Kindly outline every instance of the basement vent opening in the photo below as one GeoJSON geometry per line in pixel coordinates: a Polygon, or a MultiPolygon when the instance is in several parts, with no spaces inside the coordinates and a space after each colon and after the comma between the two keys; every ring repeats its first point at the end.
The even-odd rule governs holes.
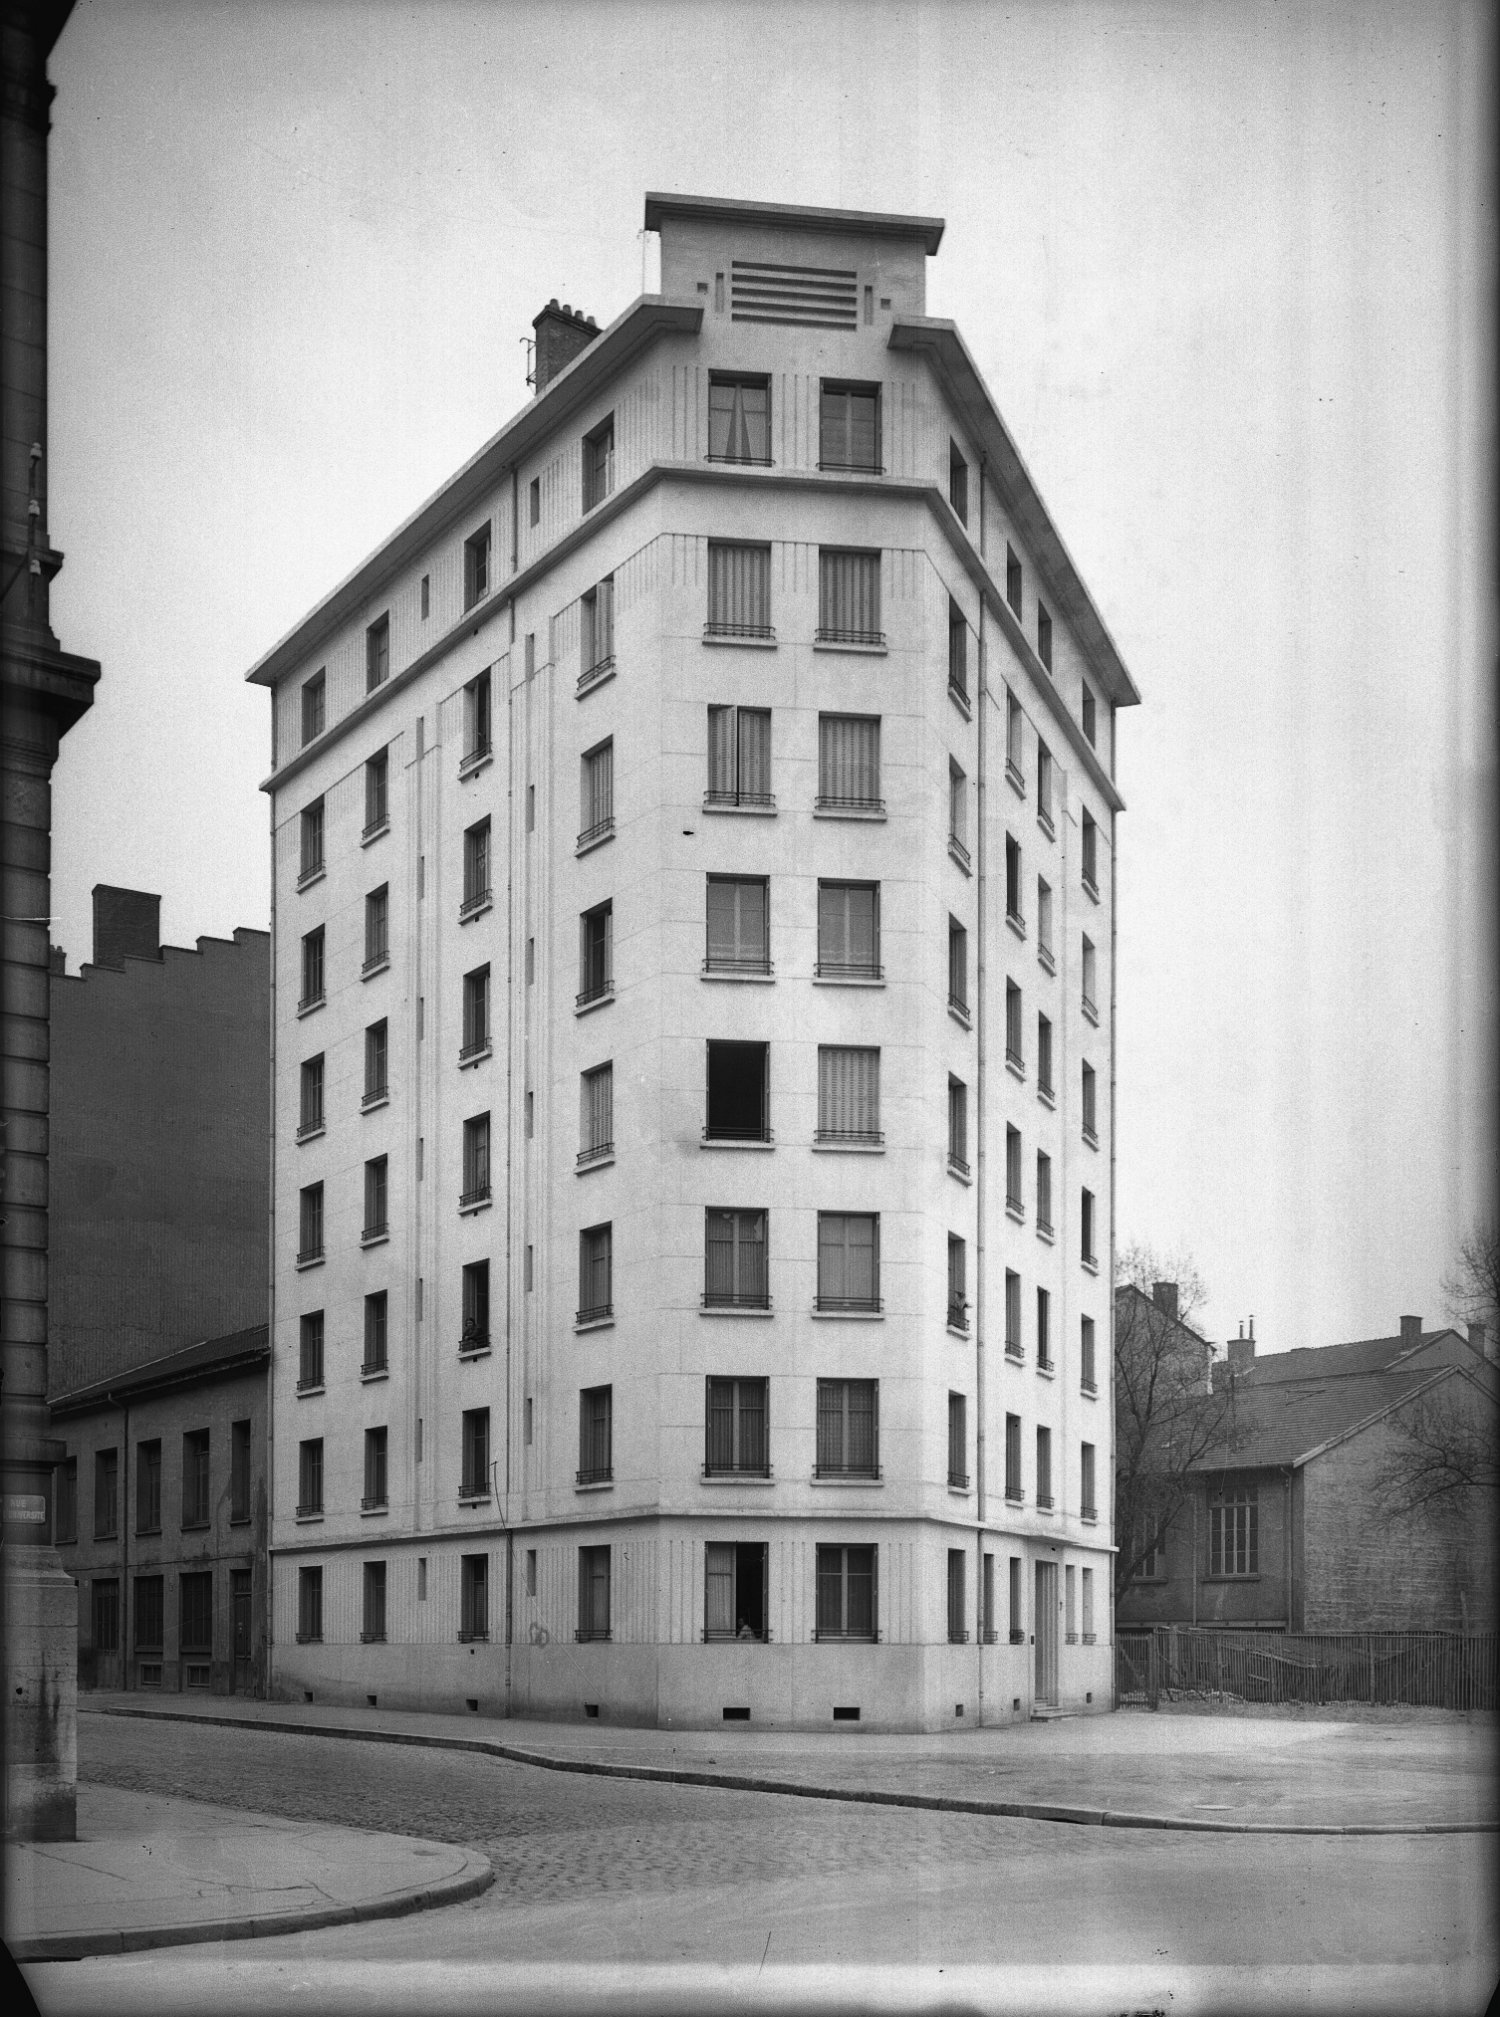
{"type": "Polygon", "coordinates": [[[860,1706],[834,1706],[832,1713],[833,1720],[859,1722],[861,1714],[860,1706]]]}
{"type": "Polygon", "coordinates": [[[596,1703],[584,1703],[585,1714],[587,1718],[597,1719],[599,1716],[599,1705],[596,1703]]]}
{"type": "Polygon", "coordinates": [[[1087,1690],[1085,1697],[1085,1702],[1091,1704],[1092,1702],[1092,1692],[1087,1690]]]}
{"type": "Polygon", "coordinates": [[[473,1712],[477,1712],[479,1708],[479,1702],[477,1698],[466,1698],[466,1706],[469,1711],[473,1712]]]}
{"type": "Polygon", "coordinates": [[[722,1710],[722,1717],[724,1721],[750,1721],[751,1713],[749,1706],[725,1706],[722,1710]]]}
{"type": "Polygon", "coordinates": [[[372,1693],[367,1695],[367,1702],[369,1706],[374,1707],[378,1706],[377,1695],[372,1693]]]}
{"type": "Polygon", "coordinates": [[[1013,1698],[1013,1711],[1019,1711],[1021,1707],[1021,1698],[1013,1698]]]}
{"type": "Polygon", "coordinates": [[[956,1703],[954,1709],[954,1713],[957,1718],[962,1718],[965,1713],[965,1705],[962,1703],[956,1703]]]}
{"type": "Polygon", "coordinates": [[[308,1703],[312,1703],[314,1699],[312,1691],[304,1691],[304,1702],[308,1703]]]}

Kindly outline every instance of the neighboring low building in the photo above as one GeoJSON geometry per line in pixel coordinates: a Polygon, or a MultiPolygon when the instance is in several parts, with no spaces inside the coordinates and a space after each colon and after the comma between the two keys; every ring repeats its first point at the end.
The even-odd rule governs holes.
{"type": "MultiPolygon", "coordinates": [[[[1293,1631],[1472,1630],[1493,1628],[1495,1613],[1494,1481],[1440,1491],[1425,1507],[1402,1506],[1401,1469],[1411,1467],[1419,1439],[1436,1446],[1442,1427],[1476,1447],[1494,1448],[1497,1383],[1480,1335],[1468,1340],[1458,1331],[1423,1332],[1419,1318],[1407,1317],[1398,1336],[1255,1358],[1254,1338],[1230,1340],[1227,1359],[1212,1369],[1215,1391],[1230,1390],[1231,1403],[1217,1447],[1192,1466],[1196,1489],[1162,1533],[1156,1554],[1119,1604],[1119,1625],[1190,1624],[1293,1631]]],[[[1441,1483],[1439,1454],[1431,1456],[1432,1484],[1441,1483]]]]}
{"type": "Polygon", "coordinates": [[[68,1453],[57,1474],[57,1545],[79,1588],[79,1685],[85,1687],[264,1694],[266,1661],[267,1421],[268,1329],[262,1326],[201,1342],[52,1401],[50,1418],[68,1453]]]}

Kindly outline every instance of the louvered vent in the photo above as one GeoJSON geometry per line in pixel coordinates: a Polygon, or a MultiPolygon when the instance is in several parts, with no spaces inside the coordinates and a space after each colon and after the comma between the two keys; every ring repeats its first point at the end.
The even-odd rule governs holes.
{"type": "Polygon", "coordinates": [[[853,270],[812,268],[736,260],[732,262],[732,320],[854,329],[857,321],[856,274],[853,270]]]}

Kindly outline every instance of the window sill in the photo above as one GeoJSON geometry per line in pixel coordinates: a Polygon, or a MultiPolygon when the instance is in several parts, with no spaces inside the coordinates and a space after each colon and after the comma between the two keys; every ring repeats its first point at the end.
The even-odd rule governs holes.
{"type": "Polygon", "coordinates": [[[599,1331],[614,1327],[615,1320],[612,1314],[581,1322],[575,1321],[572,1327],[575,1334],[599,1331]]]}
{"type": "Polygon", "coordinates": [[[325,1260],[325,1253],[320,1249],[315,1253],[304,1255],[298,1255],[295,1264],[296,1270],[300,1272],[323,1265],[325,1260]]]}
{"type": "Polygon", "coordinates": [[[575,846],[575,858],[580,858],[596,850],[615,838],[616,831],[612,817],[603,831],[579,836],[575,846]]]}
{"type": "Polygon", "coordinates": [[[305,1143],[316,1139],[326,1133],[326,1124],[323,1120],[315,1123],[300,1125],[296,1132],[296,1142],[299,1146],[305,1143]]]}
{"type": "Polygon", "coordinates": [[[1024,1349],[1007,1343],[1004,1349],[1004,1356],[1006,1360],[1019,1366],[1024,1364],[1024,1349]]]}
{"type": "Polygon", "coordinates": [[[294,1516],[295,1524],[300,1525],[322,1524],[324,1517],[322,1509],[308,1512],[298,1511],[294,1516]]]}
{"type": "Polygon", "coordinates": [[[238,1512],[231,1514],[229,1523],[231,1527],[251,1525],[251,1515],[247,1512],[238,1512]]]}
{"type": "Polygon", "coordinates": [[[1005,1063],[1006,1069],[1010,1074],[1020,1082],[1024,1084],[1026,1077],[1026,1071],[1023,1059],[1007,1052],[1005,1063]]]}
{"type": "Polygon", "coordinates": [[[361,1112],[366,1113],[374,1111],[390,1103],[390,1091],[386,1088],[364,1095],[361,1101],[361,1112]]]}
{"type": "Polygon", "coordinates": [[[614,1152],[611,1150],[606,1152],[592,1153],[581,1153],[576,1160],[575,1174],[581,1176],[594,1170],[606,1168],[614,1165],[616,1158],[614,1152]]]}
{"type": "Polygon", "coordinates": [[[1081,1635],[1081,1642],[1085,1645],[1093,1645],[1097,1643],[1097,1635],[1093,1632],[1086,1632],[1081,1635]]]}
{"type": "Polygon", "coordinates": [[[770,1140],[719,1138],[700,1139],[698,1147],[702,1150],[714,1150],[765,1152],[773,1152],[776,1144],[770,1140]]]}
{"type": "Polygon", "coordinates": [[[1038,1359],[1036,1363],[1036,1371],[1038,1376],[1048,1380],[1054,1380],[1056,1376],[1056,1362],[1051,1360],[1043,1361],[1038,1359]]]}
{"type": "Polygon", "coordinates": [[[961,1485],[949,1480],[947,1487],[948,1496],[956,1498],[967,1499],[973,1496],[972,1489],[966,1483],[961,1485]]]}
{"type": "Polygon", "coordinates": [[[1005,768],[1006,779],[1018,796],[1024,800],[1026,796],[1026,786],[1024,776],[1013,760],[1007,758],[1005,768]]]}
{"type": "Polygon", "coordinates": [[[460,780],[465,780],[476,775],[494,761],[494,753],[492,747],[470,753],[462,758],[458,767],[458,776],[460,780]]]}
{"type": "Polygon", "coordinates": [[[768,1302],[765,1307],[754,1307],[725,1304],[701,1304],[698,1313],[701,1317],[740,1319],[770,1318],[774,1313],[768,1302]]]}
{"type": "Polygon", "coordinates": [[[966,1341],[970,1338],[970,1331],[968,1325],[958,1325],[950,1321],[946,1325],[947,1333],[966,1341]]]}
{"type": "Polygon", "coordinates": [[[972,1021],[967,1010],[958,1008],[950,1001],[948,1005],[948,1015],[966,1031],[972,1030],[972,1021]]]}
{"type": "Polygon", "coordinates": [[[311,1644],[322,1644],[322,1634],[298,1631],[295,1635],[295,1640],[298,1645],[311,1644]]]}
{"type": "Polygon", "coordinates": [[[814,1153],[838,1153],[862,1155],[884,1155],[886,1151],[884,1141],[860,1142],[825,1141],[815,1138],[811,1146],[814,1153]]]}
{"type": "Polygon", "coordinates": [[[475,1491],[460,1490],[457,1501],[459,1507],[471,1507],[488,1506],[493,1498],[488,1488],[475,1491]]]}
{"type": "Polygon", "coordinates": [[[1025,1213],[1024,1206],[1012,1200],[1008,1199],[1006,1203],[1006,1216],[1016,1223],[1025,1224],[1025,1213]]]}
{"type": "Polygon", "coordinates": [[[324,1393],[326,1389],[324,1379],[320,1378],[314,1381],[303,1382],[300,1378],[296,1383],[295,1390],[297,1398],[301,1398],[324,1393]]]}
{"type": "Polygon", "coordinates": [[[1081,879],[1081,885],[1084,892],[1095,905],[1099,904],[1101,900],[1098,885],[1086,877],[1081,879]]]}
{"type": "Polygon", "coordinates": [[[1096,1400],[1098,1392],[1097,1384],[1090,1380],[1080,1380],[1080,1391],[1081,1395],[1092,1400],[1096,1400]]]}
{"type": "Polygon", "coordinates": [[[871,975],[828,975],[815,973],[812,979],[813,986],[827,986],[882,989],[887,985],[883,974],[871,975]]]}
{"type": "Polygon", "coordinates": [[[383,1502],[374,1506],[361,1506],[361,1518],[369,1518],[387,1515],[389,1511],[389,1506],[387,1502],[383,1502]]]}
{"type": "Polygon", "coordinates": [[[387,816],[370,824],[363,829],[360,842],[361,847],[366,847],[388,834],[390,830],[390,821],[387,816]]]}
{"type": "Polygon", "coordinates": [[[1017,912],[1007,911],[1006,916],[1006,925],[1018,939],[1024,942],[1027,936],[1027,931],[1024,917],[1017,912]]]}
{"type": "Polygon", "coordinates": [[[1039,1220],[1036,1225],[1037,1237],[1046,1244],[1051,1245],[1055,1242],[1054,1230],[1050,1223],[1045,1223],[1039,1220]]]}
{"type": "Polygon", "coordinates": [[[492,1055],[493,1045],[488,1042],[466,1051],[460,1051],[458,1066],[460,1070],[473,1068],[492,1055]]]}
{"type": "Polygon", "coordinates": [[[757,649],[778,649],[777,639],[773,636],[744,636],[726,635],[705,630],[701,641],[707,646],[726,646],[757,649]]]}
{"type": "Polygon", "coordinates": [[[1098,1272],[1098,1263],[1097,1258],[1090,1256],[1083,1256],[1080,1263],[1086,1271],[1097,1276],[1098,1272]]]}
{"type": "Polygon", "coordinates": [[[1084,1016],[1093,1026],[1098,1027],[1099,1023],[1099,1015],[1097,1006],[1092,1000],[1085,996],[1082,1001],[1082,1012],[1084,1016]]]}
{"type": "Polygon", "coordinates": [[[717,983],[726,982],[745,984],[775,984],[775,975],[769,971],[737,971],[730,969],[705,969],[700,971],[700,981],[717,983]]]}
{"type": "Polygon", "coordinates": [[[299,1020],[320,1010],[326,1006],[326,994],[321,994],[316,997],[300,1001],[296,1012],[299,1020]]]}
{"type": "Polygon", "coordinates": [[[1036,1513],[1050,1519],[1056,1517],[1056,1509],[1049,1499],[1038,1494],[1035,1504],[1036,1513]]]}
{"type": "Polygon", "coordinates": [[[1055,1096],[1053,1088],[1038,1084],[1037,1095],[1039,1101],[1048,1108],[1055,1110],[1055,1096]]]}
{"type": "Polygon", "coordinates": [[[972,864],[970,855],[964,844],[950,835],[948,842],[948,854],[966,877],[973,876],[972,864]]]}
{"type": "Polygon", "coordinates": [[[617,669],[615,659],[612,654],[579,674],[575,687],[575,697],[580,698],[615,677],[617,669]]]}
{"type": "Polygon", "coordinates": [[[470,1202],[460,1202],[459,1209],[460,1216],[471,1216],[491,1208],[494,1200],[487,1190],[485,1195],[470,1202]]]}
{"type": "Polygon", "coordinates": [[[1055,975],[1056,971],[1055,959],[1050,948],[1039,943],[1038,948],[1038,964],[1050,975],[1055,975]]]}
{"type": "Polygon", "coordinates": [[[372,956],[363,962],[361,970],[361,979],[367,980],[389,969],[391,962],[389,951],[372,956]]]}
{"type": "Polygon", "coordinates": [[[885,1321],[885,1313],[882,1309],[864,1310],[844,1310],[822,1309],[814,1307],[810,1313],[813,1319],[821,1321],[832,1321],[881,1322],[885,1321]]]}
{"type": "Polygon", "coordinates": [[[773,1487],[776,1481],[772,1476],[756,1473],[719,1472],[711,1474],[700,1474],[699,1483],[705,1487],[744,1486],[767,1488],[773,1487]]]}
{"type": "Polygon", "coordinates": [[[1055,839],[1055,827],[1053,819],[1050,813],[1045,807],[1039,806],[1037,817],[1038,824],[1042,829],[1049,839],[1055,839]]]}
{"type": "Polygon", "coordinates": [[[736,804],[712,802],[706,795],[701,808],[703,814],[762,817],[773,818],[777,816],[777,807],[773,804],[736,804]]]}
{"type": "Polygon", "coordinates": [[[813,812],[814,819],[839,820],[873,823],[886,823],[888,815],[884,801],[878,801],[865,806],[852,805],[843,807],[831,806],[815,802],[813,812]]]}
{"type": "Polygon", "coordinates": [[[1097,1131],[1085,1125],[1081,1130],[1084,1143],[1093,1150],[1097,1151],[1099,1146],[1099,1139],[1097,1131]]]}
{"type": "Polygon", "coordinates": [[[457,1355],[460,1363],[470,1363],[491,1356],[494,1347],[487,1341],[482,1343],[466,1345],[461,1342],[457,1355]]]}
{"type": "Polygon", "coordinates": [[[362,1232],[360,1239],[360,1245],[362,1249],[374,1247],[388,1242],[390,1238],[390,1232],[388,1226],[375,1229],[369,1229],[362,1232]]]}
{"type": "Polygon", "coordinates": [[[611,1477],[584,1483],[576,1482],[574,1487],[575,1495],[588,1494],[612,1491],[614,1487],[614,1481],[611,1477]]]}
{"type": "Polygon", "coordinates": [[[808,1481],[812,1486],[820,1488],[832,1488],[883,1489],[885,1480],[878,1475],[862,1475],[854,1474],[843,1476],[815,1474],[808,1481]]]}
{"type": "Polygon", "coordinates": [[[889,650],[885,641],[865,643],[814,638],[812,647],[815,652],[885,656],[889,650]]]}
{"type": "Polygon", "coordinates": [[[389,1368],[385,1366],[380,1367],[360,1367],[359,1377],[362,1383],[369,1383],[389,1379],[389,1368]]]}
{"type": "Polygon", "coordinates": [[[135,1532],[135,1538],[147,1538],[160,1537],[162,1530],[159,1524],[151,1527],[136,1527],[135,1532]]]}
{"type": "Polygon", "coordinates": [[[326,864],[320,864],[315,868],[309,869],[299,874],[296,883],[296,889],[299,894],[313,886],[325,878],[326,874],[326,864]]]}
{"type": "Polygon", "coordinates": [[[1208,1574],[1201,1578],[1202,1583],[1258,1583],[1261,1579],[1261,1573],[1257,1572],[1208,1574]]]}
{"type": "Polygon", "coordinates": [[[613,984],[585,1001],[575,1002],[574,1017],[585,1015],[613,1002],[615,997],[613,984]]]}
{"type": "Polygon", "coordinates": [[[972,720],[972,708],[969,696],[950,679],[947,690],[949,698],[966,721],[972,720]]]}
{"type": "Polygon", "coordinates": [[[1092,1526],[1099,1524],[1097,1511],[1085,1509],[1080,1514],[1082,1524],[1092,1526]]]}
{"type": "Polygon", "coordinates": [[[458,922],[462,925],[469,924],[493,909],[493,895],[487,895],[483,898],[460,904],[458,922]]]}

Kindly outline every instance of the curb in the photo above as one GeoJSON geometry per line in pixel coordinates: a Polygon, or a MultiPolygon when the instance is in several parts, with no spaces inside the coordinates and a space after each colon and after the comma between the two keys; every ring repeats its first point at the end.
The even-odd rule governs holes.
{"type": "Polygon", "coordinates": [[[733,1773],[677,1767],[621,1765],[538,1753],[496,1741],[269,1719],[114,1707],[90,1710],[91,1714],[267,1730],[277,1733],[398,1744],[488,1755],[546,1770],[643,1781],[725,1788],[792,1797],[1046,1821],[1064,1824],[1226,1834],[1317,1836],[1474,1834],[1500,1832],[1500,1822],[1293,1824],[1210,1821],[1046,1803],[998,1801],[877,1789],[832,1787],[733,1773]]]}
{"type": "Polygon", "coordinates": [[[141,1951],[158,1947],[261,1937],[401,1916],[470,1899],[484,1893],[495,1881],[495,1871],[486,1857],[465,1850],[466,1870],[419,1890],[398,1893],[367,1902],[162,1926],[21,1935],[7,1938],[7,1950],[16,1962],[62,1961],[141,1951]]]}

